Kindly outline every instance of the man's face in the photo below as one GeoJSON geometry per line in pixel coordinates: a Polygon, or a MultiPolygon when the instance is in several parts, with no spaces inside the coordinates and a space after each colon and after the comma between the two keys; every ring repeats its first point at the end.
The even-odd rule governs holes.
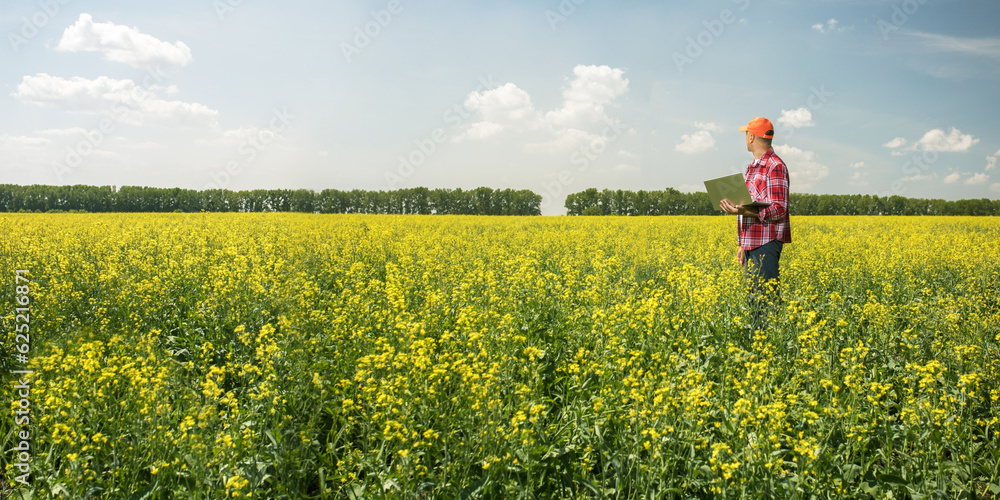
{"type": "Polygon", "coordinates": [[[752,152],[751,147],[753,136],[754,138],[753,134],[748,131],[747,130],[745,137],[746,144],[747,150],[752,152]]]}

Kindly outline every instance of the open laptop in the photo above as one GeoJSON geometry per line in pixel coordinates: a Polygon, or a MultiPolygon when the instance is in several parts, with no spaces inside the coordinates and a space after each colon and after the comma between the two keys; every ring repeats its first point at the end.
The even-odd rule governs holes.
{"type": "Polygon", "coordinates": [[[753,200],[746,185],[743,174],[739,173],[704,181],[709,197],[713,207],[718,207],[723,199],[727,199],[736,206],[755,207],[765,207],[770,205],[770,203],[764,202],[758,202],[753,200]]]}

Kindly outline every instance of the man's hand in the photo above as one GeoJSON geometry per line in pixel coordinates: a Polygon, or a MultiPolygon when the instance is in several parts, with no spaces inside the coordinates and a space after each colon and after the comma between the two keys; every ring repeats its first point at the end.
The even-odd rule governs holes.
{"type": "Polygon", "coordinates": [[[741,266],[745,266],[746,262],[746,258],[744,249],[742,247],[738,247],[737,253],[736,254],[736,258],[738,262],[741,266]]]}
{"type": "Polygon", "coordinates": [[[727,199],[722,199],[720,203],[720,207],[724,212],[746,216],[758,216],[759,207],[751,207],[737,206],[733,204],[727,199]]]}

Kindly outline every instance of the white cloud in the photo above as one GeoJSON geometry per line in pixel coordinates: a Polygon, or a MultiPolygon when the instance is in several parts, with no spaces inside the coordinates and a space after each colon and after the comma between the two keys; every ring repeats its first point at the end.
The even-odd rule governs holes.
{"type": "Polygon", "coordinates": [[[465,133],[465,137],[472,139],[484,139],[493,135],[501,131],[503,127],[496,123],[488,121],[483,121],[471,125],[465,133]]]}
{"type": "Polygon", "coordinates": [[[912,145],[910,149],[917,150],[947,152],[967,152],[971,146],[979,142],[979,139],[967,134],[962,134],[959,129],[952,127],[949,133],[946,134],[942,129],[933,129],[924,134],[922,138],[912,145]]]}
{"type": "Polygon", "coordinates": [[[785,163],[788,169],[793,190],[800,191],[807,190],[813,187],[828,175],[829,171],[828,167],[816,161],[814,152],[802,150],[793,146],[783,145],[776,145],[773,149],[785,163]]]}
{"type": "Polygon", "coordinates": [[[691,134],[683,134],[681,137],[681,142],[675,146],[674,150],[688,154],[696,154],[714,149],[715,145],[715,141],[710,132],[706,130],[700,130],[691,134]]]}
{"type": "Polygon", "coordinates": [[[641,171],[639,167],[634,165],[630,165],[622,163],[615,166],[612,170],[616,172],[632,173],[641,171]]]}
{"type": "Polygon", "coordinates": [[[974,55],[995,58],[1000,58],[1000,38],[993,37],[975,38],[956,37],[932,33],[912,32],[904,32],[921,40],[925,46],[931,49],[943,52],[955,52],[970,55],[974,55]]]}
{"type": "Polygon", "coordinates": [[[65,129],[50,129],[40,130],[35,133],[42,135],[63,136],[86,134],[88,131],[82,127],[73,127],[65,129]]]}
{"type": "Polygon", "coordinates": [[[841,32],[847,29],[839,26],[839,23],[836,19],[832,18],[827,21],[825,25],[822,23],[818,23],[811,26],[812,29],[820,33],[837,32],[841,32]]]}
{"type": "Polygon", "coordinates": [[[996,169],[997,165],[997,161],[1000,156],[1000,150],[992,155],[986,157],[987,161],[987,164],[985,168],[986,172],[996,169]]]}
{"type": "MultiPolygon", "coordinates": [[[[860,187],[867,186],[869,183],[865,180],[869,175],[870,173],[859,170],[855,170],[849,179],[848,184],[855,187],[860,187]]],[[[861,163],[863,166],[863,162],[858,162],[861,163]]]]}
{"type": "Polygon", "coordinates": [[[43,146],[51,142],[50,139],[45,138],[22,136],[13,136],[6,134],[0,135],[0,146],[31,147],[43,146]]]}
{"type": "Polygon", "coordinates": [[[977,173],[965,181],[965,185],[974,185],[985,184],[989,180],[989,175],[984,173],[977,173]]]}
{"type": "Polygon", "coordinates": [[[468,110],[479,112],[484,122],[491,122],[499,126],[501,124],[512,126],[526,125],[533,126],[538,118],[538,113],[531,101],[530,95],[512,83],[507,83],[499,87],[479,93],[473,93],[466,99],[465,106],[468,110]]]}
{"type": "Polygon", "coordinates": [[[977,185],[986,184],[989,180],[989,175],[985,173],[978,173],[972,174],[955,171],[945,177],[942,181],[946,184],[954,184],[960,181],[963,176],[968,176],[963,183],[966,185],[977,185]]]}
{"type": "Polygon", "coordinates": [[[711,132],[721,132],[722,128],[718,125],[713,122],[699,122],[694,122],[694,126],[700,130],[703,130],[711,132]]]}
{"type": "Polygon", "coordinates": [[[627,150],[618,150],[618,155],[623,158],[630,159],[635,159],[639,157],[639,155],[627,150]]]}
{"type": "Polygon", "coordinates": [[[115,137],[113,140],[115,146],[125,150],[143,151],[156,150],[164,150],[169,148],[162,144],[152,141],[132,142],[125,138],[121,137],[115,137]]]}
{"type": "Polygon", "coordinates": [[[587,147],[589,153],[600,154],[607,150],[608,140],[598,134],[578,129],[565,129],[557,131],[548,131],[533,135],[536,139],[527,141],[524,145],[524,151],[547,153],[564,152],[576,148],[587,147]]]}
{"type": "Polygon", "coordinates": [[[903,146],[907,144],[906,139],[902,137],[897,137],[883,144],[883,147],[890,148],[898,148],[903,146]]]}
{"type": "Polygon", "coordinates": [[[916,174],[916,175],[904,177],[901,180],[905,182],[913,182],[932,179],[936,178],[936,175],[924,174],[916,174]]]}
{"type": "Polygon", "coordinates": [[[127,64],[133,67],[145,69],[154,69],[162,67],[181,67],[192,61],[191,49],[180,40],[173,44],[159,40],[151,35],[140,33],[138,29],[111,23],[94,23],[91,14],[81,13],[76,23],[66,29],[55,49],[60,51],[77,52],[81,51],[102,52],[106,60],[127,64]]]}
{"type": "Polygon", "coordinates": [[[269,145],[272,141],[285,142],[284,136],[275,132],[268,128],[262,128],[251,126],[241,126],[240,128],[223,131],[215,137],[208,139],[197,139],[194,144],[205,145],[221,144],[233,146],[249,143],[250,141],[260,142],[266,141],[269,145]]]}
{"type": "Polygon", "coordinates": [[[781,110],[781,115],[777,120],[778,123],[784,126],[791,127],[809,127],[814,125],[811,113],[806,107],[801,107],[793,110],[781,110]]]}
{"type": "Polygon", "coordinates": [[[699,130],[691,134],[683,134],[681,137],[681,142],[675,146],[674,150],[688,154],[695,154],[715,149],[715,140],[710,132],[719,132],[723,129],[714,122],[703,122],[695,121],[694,126],[699,130]]]}
{"type": "Polygon", "coordinates": [[[164,100],[157,97],[154,89],[144,89],[131,80],[118,80],[103,76],[93,80],[77,77],[66,79],[42,73],[34,76],[25,76],[13,95],[23,102],[41,106],[53,106],[68,112],[107,115],[122,123],[133,125],[144,125],[202,127],[214,127],[217,123],[218,112],[201,104],[164,100]]]}
{"type": "Polygon", "coordinates": [[[624,70],[605,66],[589,66],[579,65],[574,68],[575,77],[562,94],[564,101],[562,108],[548,112],[545,116],[545,121],[556,127],[579,128],[606,118],[604,106],[610,103],[627,91],[629,81],[624,78],[624,70]]]}
{"type": "Polygon", "coordinates": [[[617,122],[607,115],[606,107],[627,91],[629,81],[625,78],[623,70],[606,66],[592,66],[578,65],[573,70],[574,76],[562,93],[563,103],[559,108],[544,113],[535,107],[528,93],[513,83],[507,83],[496,88],[470,94],[464,104],[467,109],[475,113],[478,120],[463,127],[462,132],[455,137],[455,142],[481,140],[496,136],[514,136],[525,145],[525,150],[544,151],[561,151],[583,146],[595,146],[602,151],[608,140],[603,136],[609,126],[617,126],[617,122]]]}
{"type": "MultiPolygon", "coordinates": [[[[969,134],[962,134],[959,129],[952,127],[948,134],[941,129],[933,129],[925,133],[921,138],[906,149],[910,151],[916,150],[946,152],[967,152],[971,146],[980,141],[969,134]]],[[[907,145],[908,141],[902,137],[897,137],[883,144],[883,147],[894,149],[907,145]]],[[[891,152],[891,156],[904,156],[903,152],[897,150],[891,152]]]]}
{"type": "Polygon", "coordinates": [[[870,183],[865,179],[869,176],[869,173],[863,170],[865,167],[865,161],[858,161],[849,165],[854,171],[849,180],[848,184],[855,187],[861,187],[866,186],[870,183]]]}

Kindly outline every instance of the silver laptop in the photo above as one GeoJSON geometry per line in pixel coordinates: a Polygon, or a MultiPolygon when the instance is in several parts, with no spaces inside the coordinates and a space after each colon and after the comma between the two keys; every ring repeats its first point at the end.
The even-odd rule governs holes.
{"type": "Polygon", "coordinates": [[[709,197],[713,207],[718,207],[723,199],[727,199],[733,204],[737,206],[756,207],[766,207],[771,203],[754,201],[751,196],[744,180],[743,174],[738,173],[704,181],[709,197]]]}

